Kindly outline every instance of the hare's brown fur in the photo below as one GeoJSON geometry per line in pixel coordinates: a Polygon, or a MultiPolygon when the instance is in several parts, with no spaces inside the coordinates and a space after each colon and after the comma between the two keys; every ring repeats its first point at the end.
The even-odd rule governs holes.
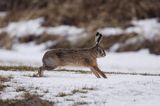
{"type": "Polygon", "coordinates": [[[98,79],[101,75],[104,78],[106,78],[105,74],[99,69],[97,65],[98,51],[96,50],[101,49],[102,49],[97,43],[96,45],[90,48],[78,49],[53,49],[49,51],[47,51],[44,55],[42,61],[43,61],[43,65],[44,66],[40,67],[39,72],[39,76],[42,76],[42,71],[45,70],[51,70],[57,68],[55,67],[64,66],[80,66],[89,67],[98,79]]]}
{"type": "MultiPolygon", "coordinates": [[[[53,49],[55,50],[51,50],[47,52],[46,53],[43,58],[43,63],[45,63],[48,61],[49,63],[49,60],[54,59],[52,60],[57,62],[56,63],[50,65],[53,66],[64,66],[68,65],[79,66],[89,66],[93,64],[95,64],[96,59],[96,55],[95,52],[90,52],[95,50],[93,49],[78,49],[80,50],[76,49],[53,49]]],[[[49,65],[45,64],[44,65],[44,67],[49,65]]]]}

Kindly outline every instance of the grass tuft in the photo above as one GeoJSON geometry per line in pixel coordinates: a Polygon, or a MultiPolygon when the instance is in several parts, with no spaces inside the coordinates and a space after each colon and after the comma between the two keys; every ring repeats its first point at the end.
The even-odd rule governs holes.
{"type": "Polygon", "coordinates": [[[81,89],[86,90],[95,90],[95,88],[89,87],[84,87],[81,89]]]}
{"type": "Polygon", "coordinates": [[[0,85],[0,91],[3,91],[4,88],[8,86],[1,84],[0,85]]]}
{"type": "Polygon", "coordinates": [[[87,93],[88,91],[81,89],[74,89],[72,92],[72,94],[81,93],[87,93]]]}
{"type": "Polygon", "coordinates": [[[26,91],[27,90],[23,87],[18,87],[16,90],[16,92],[26,91]]]}
{"type": "Polygon", "coordinates": [[[9,71],[34,71],[39,69],[37,67],[27,66],[0,66],[0,70],[9,71]]]}
{"type": "Polygon", "coordinates": [[[12,77],[10,76],[8,77],[0,76],[0,91],[3,91],[4,88],[8,86],[7,85],[3,85],[4,82],[8,82],[12,77]]]}
{"type": "Polygon", "coordinates": [[[77,102],[76,102],[72,105],[75,106],[80,106],[85,105],[83,106],[88,105],[88,103],[84,101],[79,101],[77,102]]]}
{"type": "Polygon", "coordinates": [[[61,97],[70,96],[72,94],[63,93],[65,92],[61,92],[57,94],[56,97],[61,97]]]}
{"type": "MultiPolygon", "coordinates": [[[[0,66],[0,70],[7,71],[37,71],[39,68],[38,67],[26,66],[0,66]]],[[[123,75],[135,75],[150,76],[160,76],[160,74],[145,73],[135,73],[121,72],[103,72],[107,74],[123,75]]],[[[61,70],[57,69],[59,70],[54,70],[52,71],[63,72],[71,72],[83,74],[90,74],[91,72],[91,71],[77,70],[73,70],[59,69],[61,70]]],[[[34,76],[30,76],[33,77],[37,77],[37,75],[32,75],[34,76]]]]}
{"type": "Polygon", "coordinates": [[[24,99],[20,100],[12,99],[14,100],[0,100],[0,106],[53,106],[54,104],[54,102],[50,102],[46,100],[41,99],[39,96],[33,95],[28,92],[27,91],[24,95],[24,99]]]}

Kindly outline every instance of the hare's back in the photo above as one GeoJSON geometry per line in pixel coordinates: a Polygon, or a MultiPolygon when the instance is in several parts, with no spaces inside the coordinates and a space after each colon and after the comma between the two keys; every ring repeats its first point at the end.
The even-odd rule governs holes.
{"type": "Polygon", "coordinates": [[[93,63],[93,61],[96,59],[92,58],[92,57],[90,53],[88,52],[90,51],[84,50],[55,50],[57,49],[49,51],[45,54],[45,56],[44,57],[48,59],[49,61],[49,59],[53,61],[51,62],[55,62],[53,63],[57,62],[58,65],[64,66],[69,65],[78,66],[82,66],[87,65],[93,63]]]}

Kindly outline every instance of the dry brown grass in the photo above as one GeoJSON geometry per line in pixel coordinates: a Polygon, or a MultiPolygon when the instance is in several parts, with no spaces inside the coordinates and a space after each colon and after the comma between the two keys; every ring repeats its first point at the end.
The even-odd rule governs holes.
{"type": "Polygon", "coordinates": [[[81,93],[88,93],[88,91],[81,89],[74,89],[72,92],[72,94],[81,93]]]}
{"type": "Polygon", "coordinates": [[[26,66],[0,66],[0,70],[7,71],[34,71],[38,70],[38,67],[26,66]]]}
{"type": "Polygon", "coordinates": [[[71,96],[78,93],[84,94],[88,93],[89,90],[95,90],[95,88],[94,88],[82,87],[84,88],[74,89],[69,93],[61,92],[59,92],[56,96],[56,97],[60,97],[71,96]]]}
{"type": "Polygon", "coordinates": [[[56,97],[60,97],[71,96],[73,94],[63,92],[59,92],[56,96],[56,97]]]}
{"type": "Polygon", "coordinates": [[[79,101],[77,102],[73,102],[75,103],[71,106],[86,106],[90,103],[88,103],[84,101],[79,101]]]}
{"type": "Polygon", "coordinates": [[[54,103],[52,102],[50,102],[46,100],[41,99],[39,96],[33,95],[29,93],[25,93],[24,98],[23,100],[15,100],[17,99],[13,100],[0,100],[0,106],[54,106],[54,103]]]}
{"type": "MultiPolygon", "coordinates": [[[[0,70],[7,71],[35,71],[35,73],[38,69],[38,67],[26,66],[0,66],[0,70]]],[[[104,72],[107,74],[124,75],[135,75],[150,76],[160,76],[160,74],[156,74],[146,73],[135,73],[121,72],[104,72]]],[[[78,73],[83,74],[91,74],[92,72],[91,71],[77,70],[72,70],[60,69],[58,70],[54,70],[52,71],[65,72],[71,72],[74,73],[72,72],[77,73],[80,74],[78,73]]],[[[32,76],[29,77],[38,77],[34,75],[32,76]]]]}
{"type": "Polygon", "coordinates": [[[6,17],[6,22],[20,20],[26,20],[39,17],[41,16],[45,17],[46,21],[45,21],[44,25],[57,25],[61,24],[72,25],[87,27],[91,27],[89,26],[95,27],[112,26],[123,25],[124,27],[125,23],[127,23],[132,19],[139,19],[155,17],[160,17],[160,11],[159,13],[160,7],[160,1],[158,0],[97,0],[66,0],[68,1],[62,0],[21,0],[21,2],[18,0],[14,0],[14,2],[11,1],[13,0],[6,0],[2,2],[0,2],[0,9],[2,10],[6,10],[10,11],[10,12],[7,19],[6,17]]]}
{"type": "Polygon", "coordinates": [[[0,33],[0,48],[9,49],[11,49],[13,44],[13,39],[6,33],[0,33]]]}
{"type": "Polygon", "coordinates": [[[8,77],[0,76],[0,82],[5,82],[9,81],[12,77],[8,77]]]}
{"type": "Polygon", "coordinates": [[[3,84],[5,82],[11,81],[9,80],[13,77],[10,77],[12,76],[6,77],[0,75],[0,91],[3,91],[4,88],[8,86],[3,84]]]}

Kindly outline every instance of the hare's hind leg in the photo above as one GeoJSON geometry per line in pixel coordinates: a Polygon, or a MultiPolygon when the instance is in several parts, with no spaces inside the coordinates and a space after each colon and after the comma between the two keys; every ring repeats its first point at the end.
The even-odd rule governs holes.
{"type": "Polygon", "coordinates": [[[96,66],[91,67],[97,72],[104,78],[107,78],[105,74],[103,73],[105,72],[103,72],[96,66]]]}
{"type": "Polygon", "coordinates": [[[43,71],[46,70],[52,70],[56,68],[57,67],[44,66],[43,66],[39,68],[38,72],[38,76],[41,77],[43,76],[43,71]]]}
{"type": "Polygon", "coordinates": [[[43,72],[44,68],[43,66],[41,67],[39,67],[38,74],[39,77],[42,77],[43,76],[43,72]]]}

